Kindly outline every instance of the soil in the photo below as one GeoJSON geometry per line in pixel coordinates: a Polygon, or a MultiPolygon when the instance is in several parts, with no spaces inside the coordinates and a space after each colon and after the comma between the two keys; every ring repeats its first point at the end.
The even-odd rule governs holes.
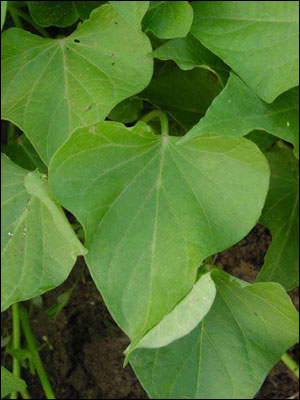
{"type": "MultiPolygon", "coordinates": [[[[32,327],[39,343],[43,344],[43,348],[40,352],[55,392],[58,399],[148,399],[147,395],[141,387],[130,366],[122,367],[124,358],[123,352],[128,344],[128,339],[116,325],[110,316],[98,291],[93,283],[82,258],[77,264],[68,280],[59,288],[44,295],[42,308],[35,307],[31,319],[32,327]],[[81,278],[78,282],[67,305],[63,308],[56,318],[49,319],[44,310],[58,302],[56,297],[72,286],[80,274],[81,278]]],[[[219,267],[244,280],[253,282],[263,263],[264,256],[271,240],[269,232],[259,224],[252,230],[248,236],[235,246],[223,253],[217,255],[215,262],[219,267]]],[[[280,362],[269,374],[256,399],[278,399],[299,398],[298,383],[292,373],[280,362]]],[[[45,399],[38,378],[30,373],[28,369],[23,369],[22,373],[28,384],[33,399],[45,399]]],[[[10,313],[4,313],[2,317],[4,329],[10,326],[10,313]]],[[[292,291],[291,296],[295,304],[299,305],[299,295],[298,291],[292,291]]],[[[298,359],[298,348],[296,345],[291,351],[291,355],[298,359]]],[[[4,362],[9,368],[10,356],[3,354],[4,362]]]]}

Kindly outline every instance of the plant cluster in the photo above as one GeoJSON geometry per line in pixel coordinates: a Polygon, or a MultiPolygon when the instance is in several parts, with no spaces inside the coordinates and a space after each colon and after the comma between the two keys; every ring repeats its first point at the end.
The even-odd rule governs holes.
{"type": "Polygon", "coordinates": [[[299,121],[299,38],[299,3],[295,1],[250,1],[236,2],[214,1],[1,1],[2,51],[2,119],[6,121],[5,143],[2,148],[1,253],[2,261],[1,312],[11,307],[13,331],[10,353],[14,360],[12,373],[2,366],[1,396],[31,398],[21,375],[20,361],[27,360],[38,373],[48,398],[55,398],[39,355],[37,345],[31,331],[28,310],[18,302],[36,298],[63,283],[80,255],[84,257],[92,277],[115,321],[131,340],[125,352],[125,364],[130,363],[149,396],[160,399],[249,399],[254,397],[268,372],[282,358],[296,374],[297,365],[285,352],[298,341],[298,314],[287,292],[297,287],[299,276],[299,177],[298,169],[299,121]],[[214,266],[214,255],[229,248],[245,237],[259,220],[269,229],[273,239],[255,283],[245,282],[214,266]],[[21,331],[29,347],[21,348],[21,331]]]}

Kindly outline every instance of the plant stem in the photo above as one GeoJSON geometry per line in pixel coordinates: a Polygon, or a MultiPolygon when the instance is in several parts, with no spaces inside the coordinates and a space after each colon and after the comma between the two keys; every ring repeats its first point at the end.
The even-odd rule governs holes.
{"type": "Polygon", "coordinates": [[[299,379],[299,366],[295,360],[287,353],[285,353],[281,358],[281,359],[286,366],[293,372],[295,376],[299,379]]]}
{"type": "Polygon", "coordinates": [[[31,397],[28,391],[27,390],[26,388],[24,391],[20,392],[22,398],[25,399],[31,399],[31,397]]]}
{"type": "Polygon", "coordinates": [[[8,10],[10,14],[12,19],[15,26],[16,27],[22,29],[23,29],[23,26],[21,21],[19,17],[15,11],[16,11],[16,9],[12,7],[8,7],[8,10]]]}
{"type": "Polygon", "coordinates": [[[161,132],[162,136],[168,136],[168,119],[166,114],[159,110],[153,110],[141,118],[141,122],[142,121],[146,123],[154,119],[159,118],[160,120],[161,128],[161,132]]]}
{"type": "Polygon", "coordinates": [[[50,383],[39,354],[38,349],[34,335],[31,329],[28,315],[26,310],[22,305],[19,310],[20,317],[23,330],[24,334],[26,338],[33,362],[46,395],[47,399],[56,399],[50,383]]]}
{"type": "Polygon", "coordinates": [[[14,124],[13,124],[10,122],[8,122],[7,131],[7,139],[6,141],[8,145],[9,143],[13,142],[13,141],[15,137],[15,128],[14,124]]]}
{"type": "MultiPolygon", "coordinates": [[[[12,337],[12,348],[15,350],[20,348],[20,342],[21,338],[20,331],[20,324],[19,307],[18,303],[14,303],[11,308],[12,310],[12,330],[13,328],[12,337]]],[[[13,361],[12,370],[13,374],[18,378],[20,378],[21,374],[20,362],[19,361],[16,357],[13,357],[13,361]]],[[[18,398],[18,394],[17,392],[13,392],[10,396],[11,399],[16,399],[18,398]]]]}
{"type": "Polygon", "coordinates": [[[38,32],[44,37],[49,37],[49,35],[47,31],[46,30],[35,23],[32,18],[23,11],[21,9],[13,7],[11,7],[9,8],[10,14],[12,9],[12,11],[15,17],[19,18],[17,19],[21,18],[27,22],[38,32]]]}

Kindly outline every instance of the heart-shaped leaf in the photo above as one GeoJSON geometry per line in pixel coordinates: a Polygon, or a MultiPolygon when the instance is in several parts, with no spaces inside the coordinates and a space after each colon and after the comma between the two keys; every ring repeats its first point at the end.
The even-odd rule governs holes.
{"type": "Polygon", "coordinates": [[[95,10],[91,15],[90,19],[81,24],[73,34],[66,38],[54,40],[42,38],[14,27],[4,32],[2,39],[2,118],[12,121],[21,128],[31,141],[43,160],[47,164],[53,154],[75,128],[102,120],[107,116],[113,107],[124,99],[139,92],[145,88],[151,78],[153,65],[150,43],[146,35],[132,28],[108,3],[95,10]]]}
{"type": "Polygon", "coordinates": [[[1,155],[1,208],[2,212],[1,225],[1,259],[2,265],[1,278],[1,310],[3,311],[15,302],[26,300],[39,295],[61,284],[67,277],[76,260],[77,256],[86,252],[73,231],[62,210],[56,203],[49,190],[47,182],[37,171],[31,172],[25,170],[15,164],[6,156],[1,155]]]}
{"type": "Polygon", "coordinates": [[[229,2],[225,1],[194,1],[192,5],[194,12],[194,20],[191,32],[204,46],[220,57],[265,101],[269,103],[273,102],[278,95],[299,84],[299,2],[291,1],[280,2],[276,1],[229,2]]]}
{"type": "Polygon", "coordinates": [[[275,281],[281,283],[288,291],[299,285],[299,178],[298,161],[293,155],[291,150],[282,143],[268,150],[265,154],[271,167],[271,177],[270,188],[266,203],[262,215],[261,220],[270,230],[272,234],[273,240],[266,256],[264,265],[258,277],[258,281],[275,281]]]}
{"type": "Polygon", "coordinates": [[[2,366],[1,367],[1,399],[4,398],[13,392],[19,392],[25,390],[26,386],[26,384],[24,380],[18,378],[12,374],[12,373],[2,366]]]}
{"type": "Polygon", "coordinates": [[[51,187],[60,203],[74,214],[83,225],[86,235],[86,245],[89,251],[86,259],[94,280],[116,321],[134,342],[139,340],[146,332],[160,321],[191,289],[195,281],[197,269],[204,258],[227,248],[241,239],[256,223],[260,215],[268,189],[269,171],[265,158],[253,143],[242,138],[227,138],[215,136],[208,136],[193,140],[184,145],[175,146],[179,138],[156,135],[143,123],[139,123],[132,129],[128,129],[121,124],[112,122],[103,122],[93,126],[77,130],[55,155],[51,163],[49,173],[51,187]]]}
{"type": "Polygon", "coordinates": [[[250,399],[254,397],[268,372],[286,350],[298,341],[299,327],[299,319],[298,314],[285,290],[279,285],[275,283],[258,283],[242,287],[235,281],[231,281],[229,276],[223,272],[215,270],[212,275],[217,288],[217,296],[212,308],[196,329],[186,336],[165,347],[154,349],[136,349],[132,356],[131,363],[141,382],[151,398],[158,399],[250,399]]]}

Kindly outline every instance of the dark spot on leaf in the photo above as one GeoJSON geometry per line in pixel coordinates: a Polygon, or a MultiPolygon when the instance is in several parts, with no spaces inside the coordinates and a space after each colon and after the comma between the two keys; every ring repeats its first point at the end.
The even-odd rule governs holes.
{"type": "Polygon", "coordinates": [[[66,47],[66,50],[69,50],[69,47],[66,47]]]}
{"type": "Polygon", "coordinates": [[[253,315],[258,316],[258,313],[256,312],[253,313],[255,314],[253,315]]]}
{"type": "Polygon", "coordinates": [[[113,63],[110,65],[114,66],[115,64],[115,62],[111,62],[113,63]]]}
{"type": "Polygon", "coordinates": [[[115,21],[115,25],[119,24],[118,23],[118,21],[115,21]]]}
{"type": "Polygon", "coordinates": [[[90,105],[83,111],[88,112],[90,109],[91,111],[92,106],[93,105],[90,105]]]}
{"type": "Polygon", "coordinates": [[[80,40],[78,39],[74,39],[75,44],[76,43],[80,43],[80,40]]]}

